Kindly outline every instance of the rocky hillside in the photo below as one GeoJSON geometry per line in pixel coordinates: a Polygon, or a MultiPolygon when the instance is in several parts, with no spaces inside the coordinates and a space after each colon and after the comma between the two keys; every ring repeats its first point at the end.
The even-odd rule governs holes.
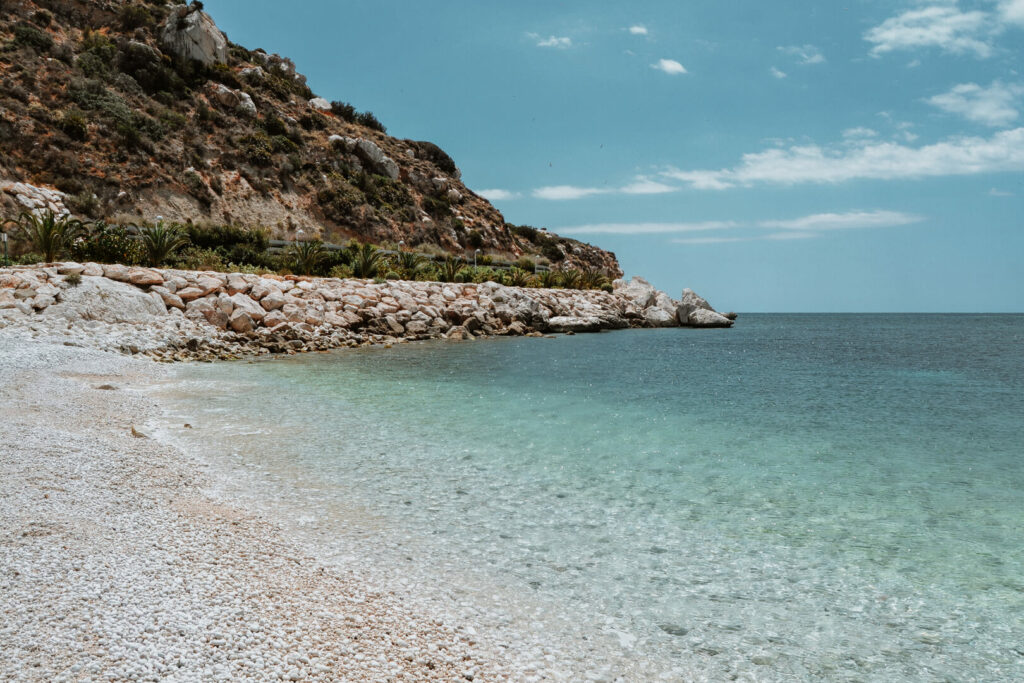
{"type": "Polygon", "coordinates": [[[315,237],[339,243],[353,238],[378,244],[404,242],[409,247],[461,254],[479,248],[500,258],[537,257],[556,266],[604,270],[611,278],[622,275],[613,253],[539,230],[509,225],[491,204],[464,186],[455,162],[434,143],[392,138],[373,114],[315,96],[290,59],[231,43],[200,4],[168,5],[158,0],[0,0],[0,211],[10,215],[39,200],[63,202],[74,215],[133,223],[160,215],[170,220],[263,228],[276,238],[315,237]]]}

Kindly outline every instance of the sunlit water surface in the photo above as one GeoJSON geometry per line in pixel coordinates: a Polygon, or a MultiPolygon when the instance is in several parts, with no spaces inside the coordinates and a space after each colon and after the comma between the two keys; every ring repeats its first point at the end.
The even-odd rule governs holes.
{"type": "MultiPolygon", "coordinates": [[[[1024,316],[939,316],[745,315],[732,331],[630,331],[569,337],[407,345],[247,363],[184,366],[161,392],[172,407],[169,422],[190,421],[196,429],[167,432],[229,470],[255,472],[246,491],[291,515],[290,523],[315,529],[326,559],[372,551],[427,587],[474,582],[552,609],[552,640],[568,619],[581,632],[612,634],[622,656],[715,680],[736,676],[761,680],[1024,680],[1024,316]]],[[[538,611],[528,628],[547,628],[538,611]]]]}

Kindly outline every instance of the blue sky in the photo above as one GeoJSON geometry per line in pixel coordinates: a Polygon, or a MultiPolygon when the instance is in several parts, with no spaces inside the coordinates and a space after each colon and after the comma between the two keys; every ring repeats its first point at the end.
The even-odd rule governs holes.
{"type": "Polygon", "coordinates": [[[846,3],[680,0],[619,3],[532,1],[373,2],[208,0],[206,8],[234,42],[292,57],[317,94],[373,111],[394,136],[435,141],[457,161],[467,186],[491,198],[509,222],[540,226],[615,250],[627,275],[642,275],[675,296],[689,285],[721,309],[744,311],[1024,311],[1024,57],[1024,0],[898,1],[850,0],[846,3]]]}

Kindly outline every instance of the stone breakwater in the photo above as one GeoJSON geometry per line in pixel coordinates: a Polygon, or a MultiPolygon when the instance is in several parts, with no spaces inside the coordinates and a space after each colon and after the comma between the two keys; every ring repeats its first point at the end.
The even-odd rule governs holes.
{"type": "Polygon", "coordinates": [[[159,360],[217,359],[269,353],[289,353],[424,339],[467,340],[484,336],[590,332],[631,327],[729,327],[735,315],[716,313],[705,300],[686,289],[678,302],[640,278],[614,281],[613,292],[509,287],[490,282],[478,284],[344,279],[188,271],[70,262],[0,269],[0,328],[27,329],[36,334],[66,334],[70,343],[144,354],[159,360]]]}

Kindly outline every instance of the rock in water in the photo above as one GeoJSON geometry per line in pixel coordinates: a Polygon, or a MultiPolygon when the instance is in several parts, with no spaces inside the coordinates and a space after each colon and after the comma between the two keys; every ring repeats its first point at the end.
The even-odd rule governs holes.
{"type": "Polygon", "coordinates": [[[171,10],[160,38],[164,47],[181,58],[197,60],[207,67],[219,63],[226,63],[228,56],[227,39],[217,27],[211,17],[194,5],[179,5],[171,10]]]}
{"type": "Polygon", "coordinates": [[[696,309],[689,314],[688,319],[688,325],[693,327],[706,328],[729,327],[733,326],[733,321],[725,317],[714,311],[706,309],[696,309]]]}
{"type": "Polygon", "coordinates": [[[677,311],[678,320],[681,325],[688,325],[689,316],[694,311],[700,309],[711,311],[714,310],[706,300],[695,293],[692,289],[687,288],[682,291],[682,297],[679,305],[677,311]]]}

